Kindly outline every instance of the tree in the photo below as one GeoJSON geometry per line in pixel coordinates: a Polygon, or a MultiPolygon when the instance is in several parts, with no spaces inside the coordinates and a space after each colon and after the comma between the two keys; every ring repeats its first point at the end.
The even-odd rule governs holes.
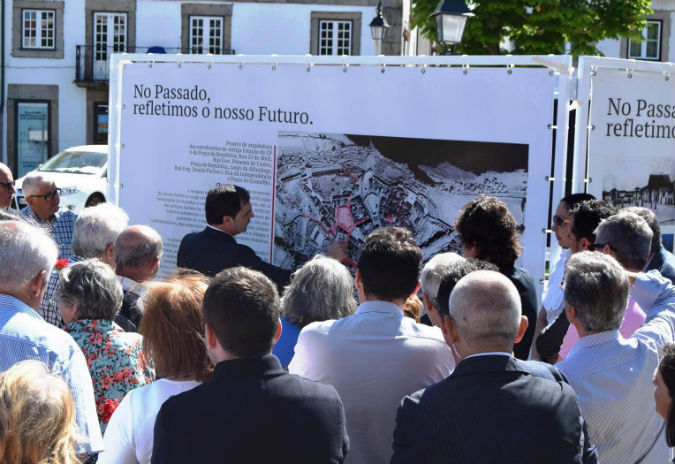
{"type": "MultiPolygon", "coordinates": [[[[651,14],[651,0],[486,0],[471,4],[474,16],[467,21],[462,43],[457,45],[457,52],[477,55],[506,53],[499,47],[509,38],[515,48],[507,53],[520,54],[564,54],[569,46],[569,52],[572,56],[601,54],[595,45],[599,40],[626,38],[642,41],[642,31],[645,26],[645,15],[651,14]]],[[[438,0],[414,0],[411,13],[413,18],[412,25],[420,28],[422,35],[432,41],[436,40],[435,22],[430,16],[438,4],[438,0]]]]}

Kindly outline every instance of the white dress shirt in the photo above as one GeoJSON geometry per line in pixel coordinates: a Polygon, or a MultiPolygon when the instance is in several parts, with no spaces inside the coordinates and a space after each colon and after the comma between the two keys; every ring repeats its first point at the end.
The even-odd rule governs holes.
{"type": "Polygon", "coordinates": [[[448,377],[454,367],[454,362],[449,348],[445,343],[440,329],[415,323],[413,319],[405,317],[397,304],[381,301],[368,301],[359,306],[354,315],[338,320],[312,323],[301,330],[295,349],[295,355],[289,365],[289,371],[294,374],[333,385],[342,399],[346,415],[350,448],[345,463],[388,463],[393,453],[392,440],[397,408],[403,397],[448,377]]]}
{"type": "Polygon", "coordinates": [[[99,455],[98,464],[132,464],[143,463],[150,464],[152,455],[155,419],[163,403],[171,396],[190,390],[200,384],[200,382],[191,380],[181,381],[166,379],[159,379],[153,383],[131,391],[124,398],[113,414],[105,431],[104,440],[105,452],[99,455]]]}
{"type": "Polygon", "coordinates": [[[548,282],[543,294],[542,304],[545,309],[547,317],[547,325],[552,324],[562,311],[563,307],[563,290],[561,286],[564,276],[565,266],[572,252],[568,249],[563,249],[556,263],[554,264],[550,273],[548,282]]]}
{"type": "Polygon", "coordinates": [[[659,361],[663,345],[675,339],[675,287],[656,271],[639,274],[630,293],[646,313],[646,322],[630,338],[624,339],[618,330],[598,333],[580,338],[571,350],[566,360],[556,365],[566,376],[577,394],[582,414],[587,422],[589,435],[598,450],[600,463],[634,463],[643,458],[641,463],[664,463],[669,461],[670,453],[664,434],[664,421],[655,411],[651,380],[659,361]]]}

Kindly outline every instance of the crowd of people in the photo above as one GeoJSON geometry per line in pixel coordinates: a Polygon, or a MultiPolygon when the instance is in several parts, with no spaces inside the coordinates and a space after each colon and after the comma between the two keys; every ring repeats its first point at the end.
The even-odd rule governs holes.
{"type": "Polygon", "coordinates": [[[392,226],[374,230],[365,240],[353,275],[345,265],[346,243],[336,242],[296,270],[281,269],[260,259],[251,248],[237,242],[254,214],[246,189],[221,183],[208,192],[205,203],[206,228],[181,240],[174,272],[157,279],[163,248],[161,236],[148,225],[130,225],[126,213],[110,203],[87,208],[78,216],[59,208],[59,190],[51,179],[33,174],[22,183],[27,205],[20,213],[8,209],[15,188],[10,170],[0,166],[0,463],[168,463],[203,462],[364,463],[670,463],[675,442],[675,257],[663,247],[658,218],[648,208],[616,208],[587,194],[568,195],[556,206],[552,229],[563,252],[554,264],[540,306],[532,274],[515,264],[522,253],[517,222],[502,200],[480,195],[460,209],[454,225],[462,243],[462,255],[447,251],[425,259],[410,230],[392,226]]]}

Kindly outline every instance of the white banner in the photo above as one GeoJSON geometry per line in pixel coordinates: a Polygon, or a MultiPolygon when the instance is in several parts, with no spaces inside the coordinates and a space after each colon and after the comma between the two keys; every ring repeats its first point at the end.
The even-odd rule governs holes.
{"type": "MultiPolygon", "coordinates": [[[[588,148],[588,192],[609,201],[619,208],[630,206],[643,206],[651,209],[658,215],[667,248],[672,249],[673,223],[675,219],[674,187],[675,175],[675,84],[667,73],[598,67],[591,79],[590,129],[588,148]]],[[[630,64],[622,60],[625,66],[630,64]]]]}
{"type": "Polygon", "coordinates": [[[113,164],[120,165],[111,182],[119,185],[118,202],[129,214],[132,223],[146,223],[157,229],[165,240],[164,274],[174,267],[178,244],[186,233],[205,228],[203,205],[207,190],[217,183],[234,183],[250,189],[255,216],[246,232],[236,239],[254,248],[261,257],[291,269],[335,239],[350,239],[350,262],[355,261],[366,233],[383,225],[401,225],[412,229],[427,258],[440,251],[460,249],[452,227],[458,209],[481,193],[503,198],[523,228],[524,257],[521,263],[539,279],[544,275],[544,256],[549,198],[556,77],[547,68],[371,66],[356,66],[292,64],[182,63],[145,63],[135,60],[120,62],[111,80],[112,94],[120,104],[112,109],[113,164]]]}

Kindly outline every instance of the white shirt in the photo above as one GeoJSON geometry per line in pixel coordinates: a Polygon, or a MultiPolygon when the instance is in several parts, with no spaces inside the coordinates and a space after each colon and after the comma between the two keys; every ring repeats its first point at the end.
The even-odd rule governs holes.
{"type": "Polygon", "coordinates": [[[646,323],[630,337],[624,340],[618,330],[598,333],[580,338],[572,348],[566,360],[556,365],[566,376],[577,394],[582,414],[587,423],[589,435],[598,450],[599,461],[605,463],[635,463],[647,453],[642,463],[664,463],[670,460],[670,452],[663,432],[664,421],[655,411],[651,379],[658,364],[663,345],[675,339],[675,287],[656,271],[639,274],[630,293],[642,308],[648,308],[646,323]]]}
{"type": "Polygon", "coordinates": [[[119,464],[125,464],[150,463],[152,455],[154,425],[157,414],[162,405],[169,397],[190,390],[201,383],[197,381],[178,381],[167,379],[159,379],[153,383],[131,391],[124,398],[111,417],[104,436],[104,444],[105,450],[99,457],[97,463],[102,464],[110,463],[119,464]]]}
{"type": "Polygon", "coordinates": [[[568,249],[563,249],[558,258],[551,271],[547,285],[544,291],[542,304],[546,310],[547,320],[547,325],[551,324],[556,319],[563,309],[563,299],[564,295],[561,286],[564,276],[565,266],[572,252],[568,249]]]}
{"type": "Polygon", "coordinates": [[[289,365],[289,371],[294,374],[333,385],[341,397],[345,410],[350,448],[345,463],[388,463],[393,453],[392,442],[397,408],[403,397],[441,380],[448,376],[454,367],[451,351],[444,341],[440,329],[419,324],[404,315],[398,306],[390,302],[368,301],[359,306],[354,315],[338,320],[312,323],[301,330],[295,349],[295,355],[289,365]]]}

